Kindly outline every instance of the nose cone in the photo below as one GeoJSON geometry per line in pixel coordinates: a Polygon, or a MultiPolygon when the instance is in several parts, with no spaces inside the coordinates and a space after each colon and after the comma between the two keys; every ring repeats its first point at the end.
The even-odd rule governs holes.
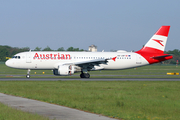
{"type": "Polygon", "coordinates": [[[10,67],[10,60],[8,60],[5,62],[6,66],[10,67]]]}
{"type": "Polygon", "coordinates": [[[6,66],[13,68],[15,67],[15,66],[14,62],[10,59],[11,60],[8,60],[5,62],[6,66]]]}
{"type": "Polygon", "coordinates": [[[9,60],[8,60],[5,62],[6,66],[13,68],[20,68],[20,62],[22,61],[18,61],[16,60],[11,59],[9,60]]]}

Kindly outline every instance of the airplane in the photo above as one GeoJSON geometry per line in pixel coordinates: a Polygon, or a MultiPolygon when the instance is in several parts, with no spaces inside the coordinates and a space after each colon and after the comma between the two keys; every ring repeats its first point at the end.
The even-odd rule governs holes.
{"type": "Polygon", "coordinates": [[[83,78],[90,78],[90,73],[89,75],[88,71],[95,70],[119,70],[123,69],[134,68],[142,66],[160,62],[174,58],[173,57],[173,56],[168,54],[164,54],[165,47],[170,28],[170,26],[161,26],[159,29],[150,39],[143,47],[143,48],[138,51],[134,52],[128,52],[120,50],[116,52],[71,52],[49,51],[36,51],[22,52],[15,55],[10,59],[5,62],[5,63],[8,67],[20,69],[28,69],[27,73],[26,78],[30,78],[30,70],[45,70],[43,69],[49,70],[53,70],[53,74],[55,75],[62,76],[67,76],[72,75],[76,72],[81,72],[80,77],[83,78]]]}

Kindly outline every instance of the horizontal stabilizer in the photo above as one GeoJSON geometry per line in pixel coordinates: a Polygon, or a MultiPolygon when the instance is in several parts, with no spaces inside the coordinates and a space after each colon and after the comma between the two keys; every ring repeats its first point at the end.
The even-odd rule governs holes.
{"type": "Polygon", "coordinates": [[[161,56],[156,56],[150,58],[156,59],[159,59],[172,56],[173,55],[165,55],[161,56]]]}

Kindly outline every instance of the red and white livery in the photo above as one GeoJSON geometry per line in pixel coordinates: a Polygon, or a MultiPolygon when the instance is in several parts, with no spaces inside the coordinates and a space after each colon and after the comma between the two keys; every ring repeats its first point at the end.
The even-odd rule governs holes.
{"type": "Polygon", "coordinates": [[[156,63],[170,59],[172,59],[173,55],[164,54],[165,47],[170,27],[171,26],[162,26],[152,37],[145,45],[141,50],[134,52],[119,51],[115,52],[63,52],[55,51],[57,52],[51,51],[36,51],[22,52],[15,55],[12,59],[8,60],[5,64],[10,67],[14,68],[23,69],[27,69],[28,71],[27,76],[25,77],[30,78],[30,70],[33,69],[46,69],[53,70],[54,75],[65,76],[71,75],[75,72],[81,71],[80,77],[83,78],[89,78],[90,76],[91,75],[87,72],[93,70],[120,69],[124,69],[142,66],[150,64],[156,63]]]}

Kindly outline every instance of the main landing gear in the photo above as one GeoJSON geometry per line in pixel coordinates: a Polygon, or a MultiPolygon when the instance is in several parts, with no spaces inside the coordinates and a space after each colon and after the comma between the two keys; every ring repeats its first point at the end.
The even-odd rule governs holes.
{"type": "Polygon", "coordinates": [[[30,69],[28,69],[27,73],[26,78],[30,78],[30,69]]]}
{"type": "Polygon", "coordinates": [[[90,78],[90,74],[89,73],[85,73],[81,72],[80,77],[83,78],[90,78]]]}

